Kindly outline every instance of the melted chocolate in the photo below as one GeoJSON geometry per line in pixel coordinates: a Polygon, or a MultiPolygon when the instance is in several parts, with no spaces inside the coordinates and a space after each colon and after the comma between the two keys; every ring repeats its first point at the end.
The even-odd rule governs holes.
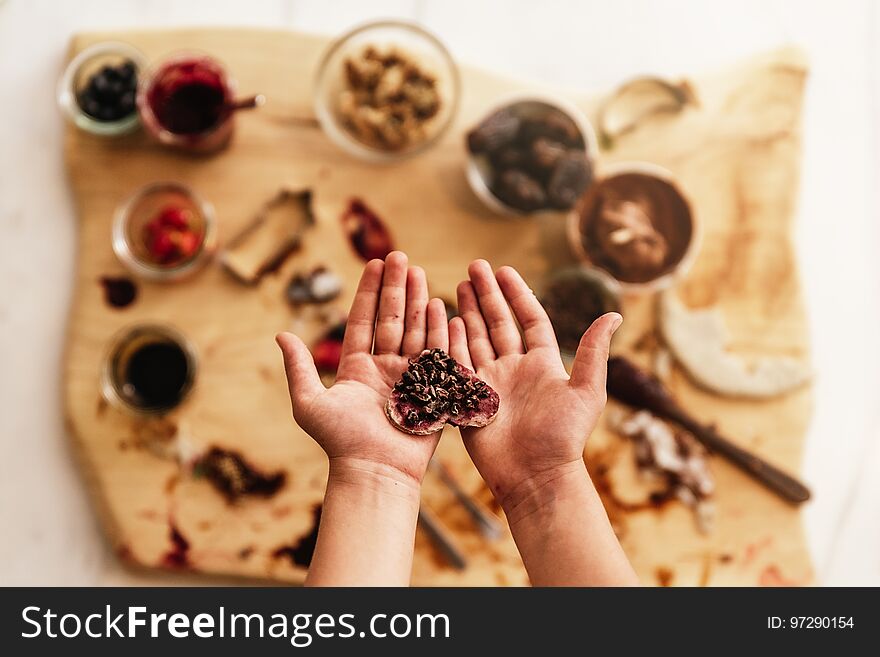
{"type": "Polygon", "coordinates": [[[583,248],[592,263],[608,272],[618,280],[630,283],[644,283],[660,277],[672,271],[685,256],[693,236],[693,222],[690,207],[680,192],[670,183],[658,177],[640,173],[623,173],[605,179],[591,186],[579,205],[581,239],[583,248]],[[599,235],[605,203],[612,201],[630,201],[637,204],[649,218],[654,230],[666,241],[667,249],[661,262],[657,266],[649,262],[638,263],[631,267],[625,267],[602,248],[602,240],[599,235]]]}

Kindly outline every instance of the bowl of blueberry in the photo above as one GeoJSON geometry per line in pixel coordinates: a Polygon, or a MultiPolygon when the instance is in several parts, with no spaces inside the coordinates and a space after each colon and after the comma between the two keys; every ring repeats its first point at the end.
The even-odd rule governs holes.
{"type": "Polygon", "coordinates": [[[78,54],[67,67],[59,83],[58,98],[61,108],[75,125],[88,133],[105,136],[121,135],[134,130],[139,124],[136,100],[139,73],[143,70],[146,61],[144,55],[134,48],[122,42],[102,42],[89,47],[78,54]]]}

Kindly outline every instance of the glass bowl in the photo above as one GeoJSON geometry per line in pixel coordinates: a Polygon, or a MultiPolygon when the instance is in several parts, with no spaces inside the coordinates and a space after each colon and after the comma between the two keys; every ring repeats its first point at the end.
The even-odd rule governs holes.
{"type": "Polygon", "coordinates": [[[136,129],[141,124],[136,107],[130,114],[116,120],[102,121],[86,113],[79,104],[78,95],[92,76],[105,66],[115,66],[127,61],[134,62],[136,73],[139,79],[146,65],[146,57],[139,51],[126,43],[109,41],[99,43],[86,48],[73,58],[66,68],[58,84],[57,95],[60,108],[77,127],[90,134],[112,137],[128,133],[136,129]]]}
{"type": "Polygon", "coordinates": [[[656,292],[667,288],[687,273],[695,258],[701,242],[701,227],[691,202],[672,173],[662,167],[649,162],[621,162],[606,166],[588,191],[568,215],[566,228],[567,238],[571,250],[583,265],[600,271],[610,282],[615,291],[627,294],[647,294],[656,292]],[[585,245],[582,224],[589,205],[594,201],[594,196],[604,181],[618,176],[634,174],[658,180],[665,184],[666,194],[684,207],[686,212],[684,219],[689,235],[687,244],[682,248],[680,258],[667,266],[653,279],[642,281],[632,281],[626,280],[602,264],[594,261],[585,245]]]}
{"type": "MultiPolygon", "coordinates": [[[[584,151],[594,176],[599,149],[595,131],[592,125],[581,110],[567,100],[549,94],[519,93],[505,98],[486,113],[484,119],[505,108],[512,107],[515,114],[521,117],[535,116],[551,111],[559,112],[569,118],[579,130],[584,143],[584,151]]],[[[471,189],[487,208],[497,214],[515,217],[520,217],[543,213],[559,213],[568,211],[551,208],[544,208],[532,211],[526,211],[511,207],[496,196],[491,189],[493,174],[493,168],[486,154],[475,155],[467,151],[466,168],[466,176],[471,189]]]]}
{"type": "Polygon", "coordinates": [[[185,50],[172,53],[147,69],[140,78],[137,95],[137,109],[146,132],[158,143],[192,153],[209,153],[223,149],[233,137],[235,112],[228,110],[219,112],[215,123],[202,131],[188,133],[174,132],[164,125],[154,110],[151,97],[158,84],[167,84],[169,80],[179,80],[185,76],[195,77],[194,71],[204,79],[208,79],[222,95],[224,104],[232,104],[237,84],[219,60],[208,54],[198,51],[185,50]]]}
{"type": "Polygon", "coordinates": [[[561,353],[565,358],[573,358],[577,350],[581,337],[594,320],[603,314],[610,312],[621,312],[621,302],[612,282],[604,272],[580,266],[574,265],[550,272],[541,283],[538,290],[538,297],[550,317],[561,353]],[[581,301],[580,307],[573,295],[589,294],[591,298],[581,301]],[[561,296],[553,303],[549,303],[553,289],[557,289],[553,296],[561,296]],[[580,311],[584,311],[584,317],[579,317],[580,311]]]}
{"type": "MultiPolygon", "coordinates": [[[[116,408],[137,415],[163,415],[180,405],[189,395],[195,383],[198,361],[196,349],[190,340],[178,330],[170,326],[161,324],[139,324],[122,330],[112,338],[104,361],[101,376],[102,394],[106,400],[116,408]],[[160,403],[146,401],[140,398],[130,379],[129,367],[134,356],[144,347],[153,347],[158,345],[170,347],[178,352],[183,361],[184,371],[178,380],[174,381],[175,386],[173,399],[164,400],[160,403]]],[[[157,369],[153,374],[162,374],[157,369]]]]}
{"type": "Polygon", "coordinates": [[[329,47],[318,67],[314,88],[314,108],[321,127],[332,141],[351,155],[370,162],[393,162],[422,152],[437,142],[450,127],[457,112],[460,96],[460,80],[458,70],[449,52],[437,37],[414,23],[392,20],[383,20],[362,25],[344,34],[329,47]],[[426,122],[426,137],[401,149],[391,150],[376,147],[359,140],[345,124],[339,113],[340,94],[345,90],[345,62],[348,57],[361,53],[370,45],[380,51],[397,50],[412,57],[423,70],[435,78],[441,103],[438,113],[426,122]]]}
{"type": "Polygon", "coordinates": [[[136,192],[118,207],[115,214],[112,231],[112,246],[119,260],[133,273],[145,279],[156,281],[172,281],[181,279],[195,272],[209,261],[216,247],[217,239],[216,219],[213,207],[201,199],[191,190],[182,184],[171,182],[155,182],[147,185],[136,192]],[[192,255],[180,261],[169,264],[158,263],[150,254],[145,237],[146,226],[169,206],[181,208],[190,212],[193,220],[188,226],[198,230],[201,235],[200,243],[192,255]]]}

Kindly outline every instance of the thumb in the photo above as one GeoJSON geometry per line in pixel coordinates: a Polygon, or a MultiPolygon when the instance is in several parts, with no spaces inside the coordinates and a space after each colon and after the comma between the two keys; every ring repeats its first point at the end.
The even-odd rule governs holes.
{"type": "Polygon", "coordinates": [[[300,338],[293,334],[285,332],[276,335],[276,342],[282,351],[291,401],[295,413],[298,405],[304,404],[325,390],[315,366],[313,358],[309,350],[300,338]]]}
{"type": "Polygon", "coordinates": [[[601,396],[605,394],[607,367],[611,338],[624,319],[617,313],[606,313],[594,321],[581,338],[572,367],[570,383],[576,388],[601,396]]]}

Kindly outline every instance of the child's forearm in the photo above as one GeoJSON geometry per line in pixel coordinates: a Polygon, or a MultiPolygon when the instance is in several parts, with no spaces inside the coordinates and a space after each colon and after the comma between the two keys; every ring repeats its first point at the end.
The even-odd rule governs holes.
{"type": "Polygon", "coordinates": [[[556,469],[523,484],[506,497],[503,504],[515,540],[533,585],[538,586],[621,586],[638,585],[638,580],[613,531],[602,502],[581,460],[556,469]]]}
{"type": "Polygon", "coordinates": [[[332,459],[316,547],[306,581],[306,586],[407,586],[410,582],[414,539],[419,507],[420,491],[418,483],[391,467],[384,468],[352,459],[332,459]]]}

